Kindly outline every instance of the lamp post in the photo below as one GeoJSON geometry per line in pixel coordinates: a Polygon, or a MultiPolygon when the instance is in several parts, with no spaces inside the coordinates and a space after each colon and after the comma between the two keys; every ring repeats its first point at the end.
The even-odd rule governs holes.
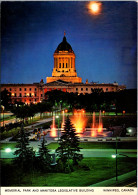
{"type": "Polygon", "coordinates": [[[58,119],[58,142],[59,140],[59,116],[57,114],[56,118],[58,119]]]}
{"type": "Polygon", "coordinates": [[[111,156],[113,157],[111,158],[116,158],[116,181],[118,181],[118,176],[117,163],[117,136],[116,139],[116,154],[111,156]]]}
{"type": "Polygon", "coordinates": [[[128,157],[128,158],[130,157],[124,154],[114,154],[113,153],[112,158],[116,158],[116,181],[118,181],[118,177],[117,172],[118,168],[117,170],[117,156],[121,155],[120,156],[128,157]]]}

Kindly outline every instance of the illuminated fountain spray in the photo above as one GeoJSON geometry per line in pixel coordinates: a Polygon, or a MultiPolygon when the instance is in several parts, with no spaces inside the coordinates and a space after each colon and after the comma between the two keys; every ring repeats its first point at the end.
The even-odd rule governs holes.
{"type": "Polygon", "coordinates": [[[65,119],[65,114],[63,110],[63,112],[62,123],[61,128],[64,129],[65,119]]]}
{"type": "Polygon", "coordinates": [[[84,111],[83,111],[76,113],[76,110],[74,116],[71,117],[71,121],[74,126],[76,130],[76,133],[80,134],[79,135],[80,137],[81,135],[84,131],[86,126],[87,120],[86,115],[85,117],[84,111]]]}
{"type": "Polygon", "coordinates": [[[96,137],[97,134],[96,129],[96,125],[95,116],[95,112],[93,112],[92,119],[92,126],[91,135],[92,137],[96,137]]]}
{"type": "Polygon", "coordinates": [[[95,112],[93,112],[92,118],[92,122],[91,135],[92,137],[96,137],[99,133],[103,132],[103,126],[101,112],[100,110],[99,115],[99,123],[96,123],[96,119],[95,112]]]}
{"type": "Polygon", "coordinates": [[[100,109],[99,116],[99,120],[98,133],[101,133],[103,131],[103,127],[101,115],[101,111],[100,109]]]}
{"type": "Polygon", "coordinates": [[[57,133],[55,123],[55,116],[53,114],[53,119],[51,128],[50,135],[52,137],[57,137],[57,133]]]}

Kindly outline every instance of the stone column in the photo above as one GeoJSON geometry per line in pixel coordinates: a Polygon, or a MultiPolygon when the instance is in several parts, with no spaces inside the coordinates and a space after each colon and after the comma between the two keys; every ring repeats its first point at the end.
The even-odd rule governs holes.
{"type": "Polygon", "coordinates": [[[68,58],[68,68],[70,68],[70,58],[68,58]]]}
{"type": "Polygon", "coordinates": [[[75,57],[73,61],[74,61],[74,66],[73,66],[75,70],[75,57]]]}
{"type": "Polygon", "coordinates": [[[59,68],[59,59],[57,57],[57,68],[59,68]]]}

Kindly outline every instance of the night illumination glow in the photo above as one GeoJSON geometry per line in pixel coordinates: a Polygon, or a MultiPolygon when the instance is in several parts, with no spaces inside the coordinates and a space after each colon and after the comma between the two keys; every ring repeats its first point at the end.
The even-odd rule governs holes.
{"type": "Polygon", "coordinates": [[[130,133],[133,131],[130,129],[127,131],[130,133]]]}
{"type": "Polygon", "coordinates": [[[116,155],[112,155],[112,158],[116,158],[116,155]]]}
{"type": "Polygon", "coordinates": [[[5,151],[6,153],[10,153],[11,152],[11,148],[6,148],[5,151]]]}
{"type": "Polygon", "coordinates": [[[90,2],[89,5],[89,9],[91,10],[92,14],[96,15],[100,14],[101,10],[101,3],[99,2],[90,2]]]}

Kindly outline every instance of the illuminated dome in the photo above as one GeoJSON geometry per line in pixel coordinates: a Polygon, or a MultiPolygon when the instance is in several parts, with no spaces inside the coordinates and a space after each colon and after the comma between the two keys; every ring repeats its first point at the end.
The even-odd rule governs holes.
{"type": "Polygon", "coordinates": [[[77,83],[81,83],[82,81],[83,80],[79,77],[77,77],[77,74],[75,66],[75,55],[74,51],[73,51],[71,46],[67,41],[65,36],[65,32],[64,31],[64,36],[62,41],[58,46],[54,53],[53,58],[54,56],[54,67],[52,73],[52,77],[47,77],[47,83],[53,82],[59,80],[65,81],[66,82],[77,83]]]}
{"type": "Polygon", "coordinates": [[[66,38],[64,35],[63,40],[58,46],[55,52],[58,53],[60,51],[64,51],[73,52],[71,45],[67,42],[66,38]]]}

